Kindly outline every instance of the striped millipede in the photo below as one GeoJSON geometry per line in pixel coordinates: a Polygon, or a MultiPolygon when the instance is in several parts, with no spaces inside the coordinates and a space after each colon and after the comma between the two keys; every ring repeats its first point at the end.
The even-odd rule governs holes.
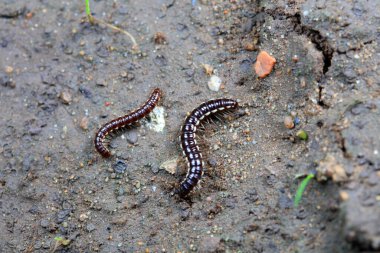
{"type": "Polygon", "coordinates": [[[204,164],[203,165],[202,155],[198,146],[195,138],[197,127],[204,118],[219,111],[231,109],[236,109],[238,106],[238,102],[235,100],[223,98],[208,101],[203,103],[192,111],[189,116],[186,117],[184,125],[183,125],[180,137],[180,142],[183,152],[187,159],[188,165],[188,171],[186,177],[182,182],[179,188],[180,189],[176,189],[175,193],[182,197],[186,196],[197,184],[202,177],[204,164]]]}
{"type": "Polygon", "coordinates": [[[155,88],[151,94],[149,98],[142,106],[128,114],[117,118],[110,121],[103,125],[97,132],[94,140],[95,148],[103,157],[107,158],[111,156],[111,152],[105,145],[104,141],[107,136],[114,131],[131,125],[135,123],[139,120],[147,116],[154,109],[163,94],[159,88],[155,88]]]}

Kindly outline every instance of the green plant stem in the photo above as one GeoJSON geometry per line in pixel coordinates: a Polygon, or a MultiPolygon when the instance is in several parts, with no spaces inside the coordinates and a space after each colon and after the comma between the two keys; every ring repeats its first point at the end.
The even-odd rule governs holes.
{"type": "Polygon", "coordinates": [[[310,180],[314,178],[316,176],[313,174],[308,174],[302,181],[299,186],[296,193],[294,201],[294,207],[297,208],[302,197],[304,191],[306,187],[310,181],[310,180]]]}
{"type": "Polygon", "coordinates": [[[86,12],[86,14],[88,18],[90,23],[93,24],[95,23],[94,19],[91,13],[90,7],[90,3],[89,0],[85,0],[86,12]]]}

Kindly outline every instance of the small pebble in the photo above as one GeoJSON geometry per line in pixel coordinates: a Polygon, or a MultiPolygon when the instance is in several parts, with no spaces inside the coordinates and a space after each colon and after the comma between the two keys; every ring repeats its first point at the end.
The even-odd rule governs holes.
{"type": "Polygon", "coordinates": [[[207,64],[203,64],[203,67],[205,72],[208,76],[212,76],[214,69],[211,65],[207,64]]]}
{"type": "Polygon", "coordinates": [[[244,44],[244,49],[247,51],[256,51],[257,49],[257,47],[252,43],[248,43],[244,44]]]}
{"type": "Polygon", "coordinates": [[[128,132],[126,136],[127,142],[128,140],[128,143],[132,144],[136,144],[138,140],[138,136],[137,132],[138,131],[132,130],[128,132]]]}
{"type": "Polygon", "coordinates": [[[42,219],[40,223],[41,227],[46,228],[49,226],[49,221],[46,219],[42,219]]]}
{"type": "Polygon", "coordinates": [[[173,160],[168,160],[161,164],[160,167],[160,168],[165,170],[171,174],[174,174],[176,172],[177,166],[177,159],[171,159],[173,160]]]}
{"type": "Polygon", "coordinates": [[[349,198],[349,194],[345,191],[341,191],[340,190],[339,195],[341,201],[347,201],[349,198]]]}
{"type": "Polygon", "coordinates": [[[14,70],[13,67],[9,66],[6,66],[5,68],[5,72],[8,74],[12,74],[14,70]]]}
{"type": "Polygon", "coordinates": [[[284,123],[285,127],[289,129],[293,129],[295,125],[294,126],[294,121],[292,117],[290,116],[286,116],[284,119],[284,123]]]}
{"type": "Polygon", "coordinates": [[[79,220],[83,222],[84,221],[88,219],[88,215],[84,213],[82,214],[80,214],[79,220]]]}
{"type": "Polygon", "coordinates": [[[208,83],[208,88],[213,91],[219,91],[220,87],[221,87],[222,81],[218,76],[214,75],[212,75],[208,83]]]}
{"type": "Polygon", "coordinates": [[[271,73],[276,62],[276,59],[268,54],[266,51],[261,51],[258,55],[256,61],[256,62],[254,65],[254,69],[259,78],[263,78],[267,76],[271,73]]]}
{"type": "Polygon", "coordinates": [[[91,232],[95,230],[96,228],[96,226],[94,224],[90,223],[88,224],[87,224],[86,228],[88,232],[91,232]]]}
{"type": "Polygon", "coordinates": [[[300,86],[301,88],[305,88],[306,86],[306,81],[305,77],[301,77],[300,82],[300,86]]]}
{"type": "Polygon", "coordinates": [[[113,168],[115,173],[122,174],[124,174],[126,171],[128,166],[125,162],[121,160],[117,160],[117,162],[113,164],[113,168]]]}
{"type": "Polygon", "coordinates": [[[88,117],[83,117],[80,122],[80,126],[83,130],[87,130],[88,128],[89,121],[88,117]]]}
{"type": "Polygon", "coordinates": [[[72,97],[70,93],[67,91],[63,91],[60,93],[60,97],[63,102],[63,103],[68,104],[72,101],[72,97]]]}
{"type": "Polygon", "coordinates": [[[158,165],[154,164],[151,166],[151,171],[155,174],[157,174],[158,173],[160,168],[159,167],[158,165]]]}

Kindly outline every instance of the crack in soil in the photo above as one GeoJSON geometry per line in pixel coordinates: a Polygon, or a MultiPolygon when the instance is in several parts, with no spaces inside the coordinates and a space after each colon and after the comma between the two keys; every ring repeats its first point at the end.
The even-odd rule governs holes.
{"type": "Polygon", "coordinates": [[[294,24],[294,31],[300,34],[306,35],[316,47],[319,51],[321,51],[324,57],[323,74],[327,73],[328,70],[331,65],[333,56],[334,50],[327,40],[319,31],[307,26],[303,25],[301,21],[301,17],[299,13],[298,13],[293,16],[289,18],[294,24]]]}
{"type": "Polygon", "coordinates": [[[304,35],[308,37],[318,50],[322,52],[324,60],[323,69],[323,74],[327,73],[332,63],[332,61],[334,50],[328,41],[326,37],[322,35],[319,31],[312,28],[301,23],[301,14],[297,13],[293,15],[286,14],[283,10],[279,9],[275,10],[264,10],[265,13],[269,15],[274,19],[280,20],[284,18],[290,20],[294,24],[293,31],[301,35],[304,35]]]}

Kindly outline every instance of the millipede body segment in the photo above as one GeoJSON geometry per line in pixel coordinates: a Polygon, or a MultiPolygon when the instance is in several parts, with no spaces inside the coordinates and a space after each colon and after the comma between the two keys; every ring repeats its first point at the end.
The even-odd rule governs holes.
{"type": "Polygon", "coordinates": [[[107,136],[114,131],[128,126],[147,116],[154,109],[161,97],[162,93],[160,88],[154,89],[149,98],[142,106],[128,114],[110,121],[105,124],[97,131],[94,142],[96,150],[104,157],[107,158],[111,156],[111,152],[105,145],[104,141],[107,136]]]}
{"type": "Polygon", "coordinates": [[[180,138],[181,145],[183,152],[187,159],[188,165],[188,172],[186,178],[182,182],[179,189],[174,192],[178,194],[182,197],[186,196],[197,184],[201,178],[203,173],[203,164],[202,155],[198,146],[195,139],[197,127],[205,117],[218,112],[230,109],[234,109],[238,107],[238,102],[235,100],[223,98],[219,99],[211,100],[202,104],[191,112],[189,116],[185,120],[181,133],[180,138]]]}

